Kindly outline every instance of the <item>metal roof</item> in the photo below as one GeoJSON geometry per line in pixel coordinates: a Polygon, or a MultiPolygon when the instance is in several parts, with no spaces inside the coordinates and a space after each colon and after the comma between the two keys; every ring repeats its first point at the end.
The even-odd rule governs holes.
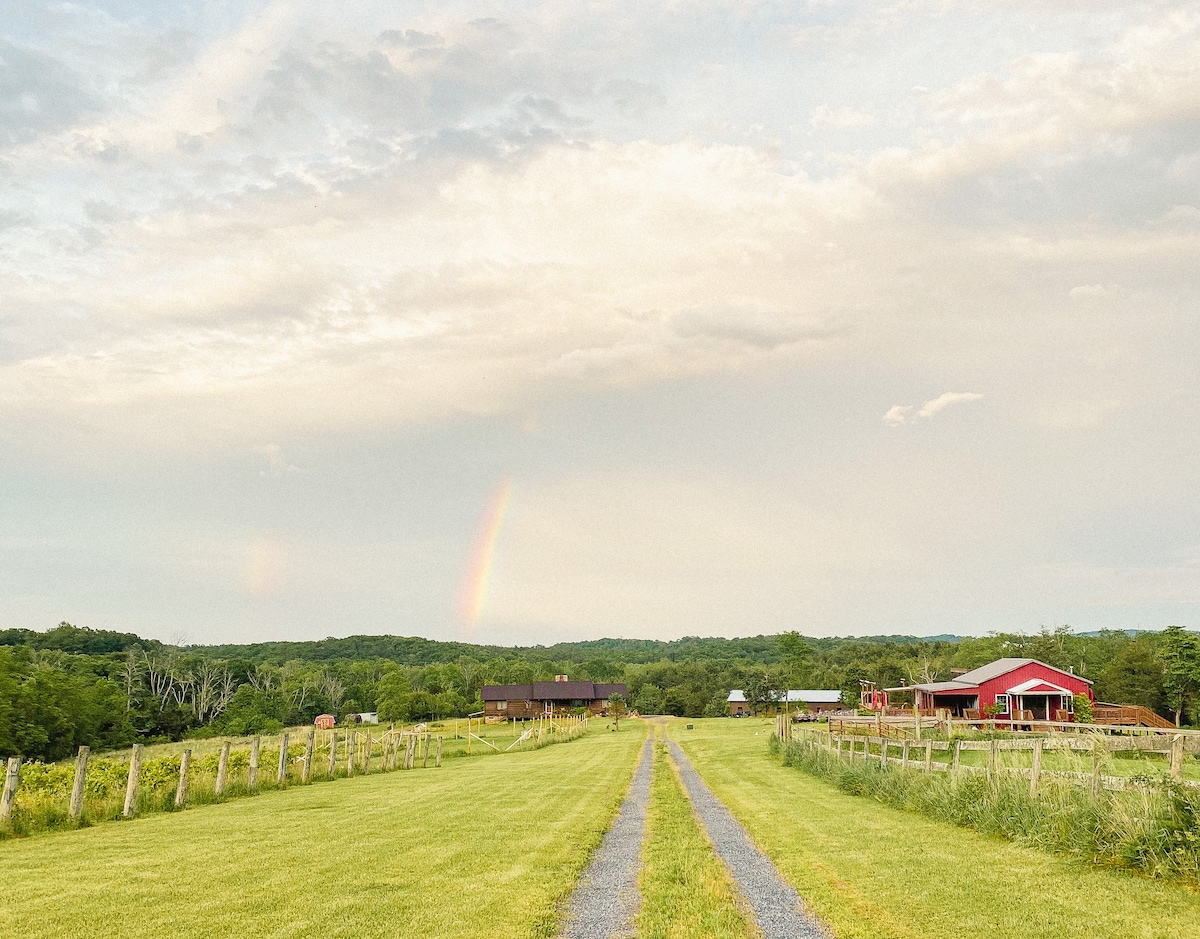
{"type": "MultiPolygon", "coordinates": [[[[836,690],[787,690],[786,699],[788,703],[839,703],[842,699],[842,691],[836,690]]],[[[735,689],[730,691],[727,702],[732,703],[743,703],[747,701],[744,691],[740,689],[735,689]]],[[[783,700],[784,694],[777,692],[772,695],[772,700],[783,700]]]]}
{"type": "Polygon", "coordinates": [[[1002,658],[959,676],[957,680],[978,685],[1030,664],[1035,664],[1075,679],[1091,684],[1091,681],[1067,671],[1031,658],[1002,658]]]}

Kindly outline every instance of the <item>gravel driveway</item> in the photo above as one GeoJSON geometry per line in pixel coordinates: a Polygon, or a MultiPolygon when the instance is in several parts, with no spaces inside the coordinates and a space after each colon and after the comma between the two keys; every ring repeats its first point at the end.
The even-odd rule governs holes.
{"type": "Polygon", "coordinates": [[[637,883],[651,779],[652,757],[652,739],[648,739],[635,772],[630,791],[622,805],[614,825],[605,836],[592,861],[573,893],[564,927],[559,934],[562,939],[602,939],[634,935],[634,921],[640,902],[637,883]]]}

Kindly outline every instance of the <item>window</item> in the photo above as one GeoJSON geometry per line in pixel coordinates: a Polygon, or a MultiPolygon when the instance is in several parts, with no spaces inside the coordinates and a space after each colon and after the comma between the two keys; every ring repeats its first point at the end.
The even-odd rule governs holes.
{"type": "Polygon", "coordinates": [[[496,706],[497,710],[506,710],[508,702],[505,700],[500,700],[496,702],[496,706]]]}
{"type": "Polygon", "coordinates": [[[1008,714],[1009,712],[1010,706],[1008,694],[997,694],[995,698],[995,705],[1000,709],[1000,713],[1008,714]]]}

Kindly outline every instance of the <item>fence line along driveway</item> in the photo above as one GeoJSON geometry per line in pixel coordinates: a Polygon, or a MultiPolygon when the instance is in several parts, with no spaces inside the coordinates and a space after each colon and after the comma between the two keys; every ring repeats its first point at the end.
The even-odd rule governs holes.
{"type": "Polygon", "coordinates": [[[640,901],[637,884],[652,774],[652,737],[646,741],[628,794],[621,807],[615,822],[605,837],[572,895],[565,923],[559,934],[560,939],[607,939],[611,937],[632,936],[634,921],[640,901]]]}
{"type": "Polygon", "coordinates": [[[774,864],[753,843],[743,828],[701,779],[677,743],[668,739],[670,750],[693,806],[717,853],[728,867],[753,912],[755,920],[765,939],[828,939],[828,933],[818,921],[806,912],[795,889],[782,878],[774,864]]]}

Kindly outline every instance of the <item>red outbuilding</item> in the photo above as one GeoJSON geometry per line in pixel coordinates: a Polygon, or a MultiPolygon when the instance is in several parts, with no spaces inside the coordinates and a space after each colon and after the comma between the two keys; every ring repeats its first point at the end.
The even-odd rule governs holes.
{"type": "Polygon", "coordinates": [[[916,706],[921,710],[946,708],[955,716],[979,718],[984,709],[999,705],[998,719],[1072,720],[1074,695],[1085,695],[1092,701],[1091,682],[1072,673],[1029,658],[1002,658],[949,680],[887,689],[892,692],[914,691],[916,706]]]}
{"type": "Polygon", "coordinates": [[[336,720],[334,716],[327,714],[323,714],[316,717],[314,721],[315,727],[319,729],[330,729],[335,726],[336,720]]]}

